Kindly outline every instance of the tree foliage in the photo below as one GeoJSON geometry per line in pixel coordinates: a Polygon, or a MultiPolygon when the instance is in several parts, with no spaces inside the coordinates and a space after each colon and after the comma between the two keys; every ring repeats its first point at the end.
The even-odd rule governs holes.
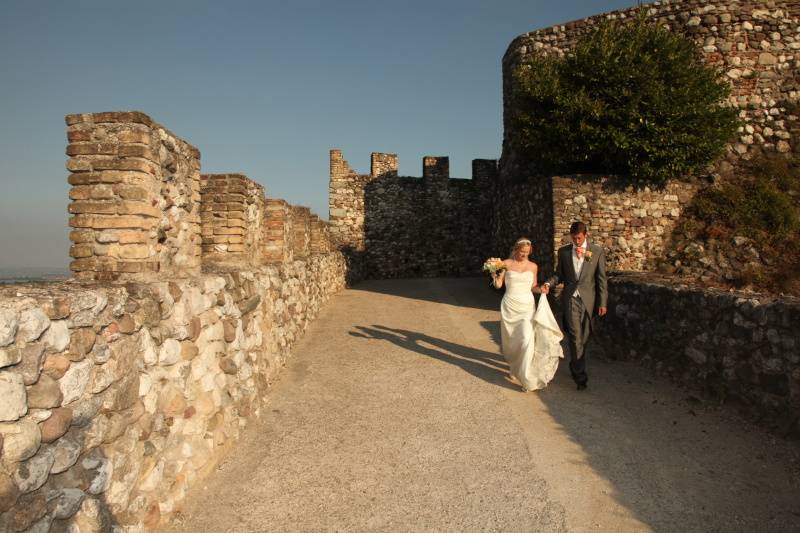
{"type": "Polygon", "coordinates": [[[605,22],[577,43],[572,54],[561,58],[536,54],[514,71],[511,121],[515,133],[514,146],[538,171],[550,173],[605,173],[629,176],[637,180],[660,181],[694,172],[720,156],[739,126],[736,111],[723,105],[731,92],[728,83],[721,79],[717,70],[703,63],[693,41],[646,21],[643,15],[627,23],[605,22]]]}

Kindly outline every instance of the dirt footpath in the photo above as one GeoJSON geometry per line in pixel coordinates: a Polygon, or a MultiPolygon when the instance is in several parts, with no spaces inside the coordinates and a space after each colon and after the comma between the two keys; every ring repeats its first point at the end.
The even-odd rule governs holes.
{"type": "Polygon", "coordinates": [[[687,392],[632,364],[589,358],[590,389],[576,392],[565,363],[547,390],[525,394],[506,379],[507,367],[499,351],[499,297],[480,279],[368,281],[335,297],[308,330],[271,394],[261,419],[254,423],[220,468],[191,492],[179,516],[167,531],[205,532],[312,531],[800,531],[800,467],[797,444],[774,438],[721,409],[706,405],[687,392]]]}

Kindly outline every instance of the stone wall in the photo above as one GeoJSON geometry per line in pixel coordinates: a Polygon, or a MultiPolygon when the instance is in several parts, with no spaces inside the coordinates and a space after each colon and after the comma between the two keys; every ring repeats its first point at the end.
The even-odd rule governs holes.
{"type": "MultiPolygon", "coordinates": [[[[567,55],[579,38],[589,32],[605,19],[629,20],[638,10],[634,8],[601,15],[531,32],[518,37],[510,44],[503,59],[504,113],[505,128],[499,181],[495,197],[492,250],[502,252],[520,235],[532,236],[536,250],[534,254],[545,272],[552,268],[553,250],[567,239],[567,228],[572,221],[580,219],[588,223],[594,239],[607,247],[611,269],[646,270],[670,253],[672,228],[699,185],[697,181],[672,181],[660,190],[628,188],[616,177],[543,177],[527,164],[523,155],[514,152],[512,140],[516,134],[509,121],[514,69],[534,53],[567,55]]],[[[730,178],[741,158],[749,159],[760,151],[789,152],[800,147],[793,139],[799,130],[797,104],[800,99],[800,1],[748,1],[713,4],[703,0],[666,0],[643,7],[650,19],[693,38],[706,62],[719,67],[732,86],[730,105],[737,107],[744,122],[739,138],[728,147],[727,158],[716,165],[714,172],[730,178]]]]}
{"type": "Polygon", "coordinates": [[[330,228],[332,241],[357,254],[369,278],[424,277],[466,275],[478,273],[487,252],[491,221],[491,184],[496,176],[496,161],[476,160],[473,164],[473,179],[450,179],[448,157],[424,157],[422,178],[397,176],[397,156],[393,154],[372,154],[372,175],[359,175],[347,164],[339,150],[331,150],[330,206],[330,228]]]}
{"type": "Polygon", "coordinates": [[[208,472],[262,406],[268,389],[293,345],[330,296],[354,279],[344,255],[331,249],[329,226],[306,208],[264,197],[264,188],[241,174],[200,175],[199,152],[139,111],[68,115],[70,203],[75,279],[64,283],[0,286],[0,494],[0,531],[110,531],[117,525],[134,532],[163,523],[185,495],[188,487],[208,472]]]}
{"type": "Polygon", "coordinates": [[[151,527],[166,519],[184,497],[189,486],[213,468],[229,444],[233,443],[251,418],[257,415],[268,389],[289,354],[289,350],[331,295],[345,286],[345,264],[341,253],[318,254],[308,259],[245,271],[197,276],[191,279],[116,285],[82,285],[66,283],[0,288],[0,440],[3,449],[0,464],[0,531],[74,531],[111,531],[111,525],[151,527]]]}
{"type": "Polygon", "coordinates": [[[307,257],[311,250],[311,214],[309,208],[301,206],[292,206],[291,209],[292,238],[291,243],[293,256],[299,259],[307,257]]]}
{"type": "Polygon", "coordinates": [[[67,149],[71,202],[69,206],[72,246],[69,253],[73,258],[71,269],[79,279],[113,280],[121,277],[138,278],[155,272],[175,276],[190,276],[199,273],[201,263],[199,202],[200,198],[200,154],[198,150],[180,139],[146,115],[138,112],[112,112],[71,115],[66,117],[69,143],[67,149]]]}
{"type": "Polygon", "coordinates": [[[502,182],[496,191],[493,233],[494,250],[506,251],[518,237],[526,236],[532,239],[534,246],[533,256],[543,273],[551,272],[554,267],[554,251],[570,241],[569,228],[573,221],[580,220],[589,225],[590,239],[606,248],[609,268],[615,270],[640,271],[651,270],[655,261],[666,257],[673,229],[697,190],[697,183],[672,180],[662,188],[641,187],[635,188],[619,177],[599,176],[554,176],[546,180],[533,178],[522,182],[502,182]]]}
{"type": "MultiPolygon", "coordinates": [[[[800,98],[800,77],[797,72],[800,61],[800,4],[797,0],[731,1],[723,3],[711,3],[706,0],[665,0],[644,6],[648,19],[692,38],[708,64],[718,67],[732,86],[730,104],[738,108],[745,123],[740,136],[729,148],[729,158],[733,163],[740,157],[750,157],[761,149],[788,152],[799,147],[792,140],[792,134],[799,128],[795,107],[800,98]]],[[[501,168],[504,175],[523,175],[527,173],[518,154],[513,153],[511,140],[515,134],[509,123],[513,70],[530,56],[539,53],[559,55],[568,54],[579,38],[588,33],[605,19],[628,20],[638,12],[638,8],[630,8],[531,32],[516,38],[509,46],[503,58],[504,108],[505,133],[501,168]]]]}
{"type": "Polygon", "coordinates": [[[264,255],[265,261],[269,263],[290,261],[293,259],[292,248],[292,228],[291,207],[285,200],[277,199],[266,199],[266,233],[264,241],[264,255]]]}
{"type": "Polygon", "coordinates": [[[169,277],[190,277],[199,274],[202,266],[213,267],[252,268],[268,262],[308,257],[311,252],[312,229],[318,240],[313,247],[318,251],[331,250],[328,226],[307,208],[291,206],[282,200],[265,198],[263,187],[242,174],[200,175],[200,152],[141,112],[110,112],[67,116],[69,145],[70,197],[72,256],[71,268],[78,280],[144,280],[169,277]]]}
{"type": "Polygon", "coordinates": [[[202,249],[204,262],[211,263],[236,265],[240,268],[246,265],[253,266],[263,263],[264,259],[266,204],[263,187],[241,174],[201,175],[201,195],[202,249]]]}
{"type": "Polygon", "coordinates": [[[647,275],[628,275],[610,277],[609,314],[598,322],[597,341],[606,355],[613,358],[638,360],[681,383],[702,389],[719,398],[737,402],[762,421],[776,425],[784,433],[795,431],[800,435],[800,334],[796,326],[800,321],[800,302],[796,299],[776,299],[689,287],[647,275]]]}

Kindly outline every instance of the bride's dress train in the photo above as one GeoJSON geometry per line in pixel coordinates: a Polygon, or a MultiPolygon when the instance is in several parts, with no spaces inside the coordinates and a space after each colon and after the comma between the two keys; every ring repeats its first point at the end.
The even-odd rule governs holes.
{"type": "Polygon", "coordinates": [[[559,359],[563,357],[563,350],[560,344],[563,336],[553,315],[546,298],[541,298],[537,308],[531,289],[533,278],[533,272],[516,272],[508,270],[505,277],[506,291],[501,304],[501,334],[502,352],[510,367],[510,372],[522,385],[525,390],[535,390],[543,388],[552,380],[558,367],[559,359]]]}

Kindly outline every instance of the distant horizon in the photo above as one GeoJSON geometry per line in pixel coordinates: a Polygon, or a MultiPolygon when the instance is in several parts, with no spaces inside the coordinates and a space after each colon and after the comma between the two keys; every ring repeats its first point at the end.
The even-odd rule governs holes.
{"type": "Polygon", "coordinates": [[[69,262],[65,114],[129,110],[142,111],[201,151],[202,173],[242,173],[264,186],[267,196],[306,206],[328,219],[328,151],[337,147],[356,172],[368,173],[371,152],[398,153],[400,175],[421,176],[423,155],[448,156],[453,177],[470,178],[472,159],[499,159],[502,142],[502,55],[513,39],[523,33],[610,11],[636,6],[636,0],[566,0],[554,6],[542,0],[501,0],[490,5],[478,0],[409,1],[400,6],[355,0],[334,5],[318,0],[300,0],[291,4],[243,0],[226,3],[178,0],[166,4],[145,0],[134,5],[86,0],[76,3],[6,1],[0,27],[1,67],[5,82],[0,90],[0,110],[5,118],[0,128],[0,182],[3,186],[0,209],[0,269],[66,269],[69,262]]]}

